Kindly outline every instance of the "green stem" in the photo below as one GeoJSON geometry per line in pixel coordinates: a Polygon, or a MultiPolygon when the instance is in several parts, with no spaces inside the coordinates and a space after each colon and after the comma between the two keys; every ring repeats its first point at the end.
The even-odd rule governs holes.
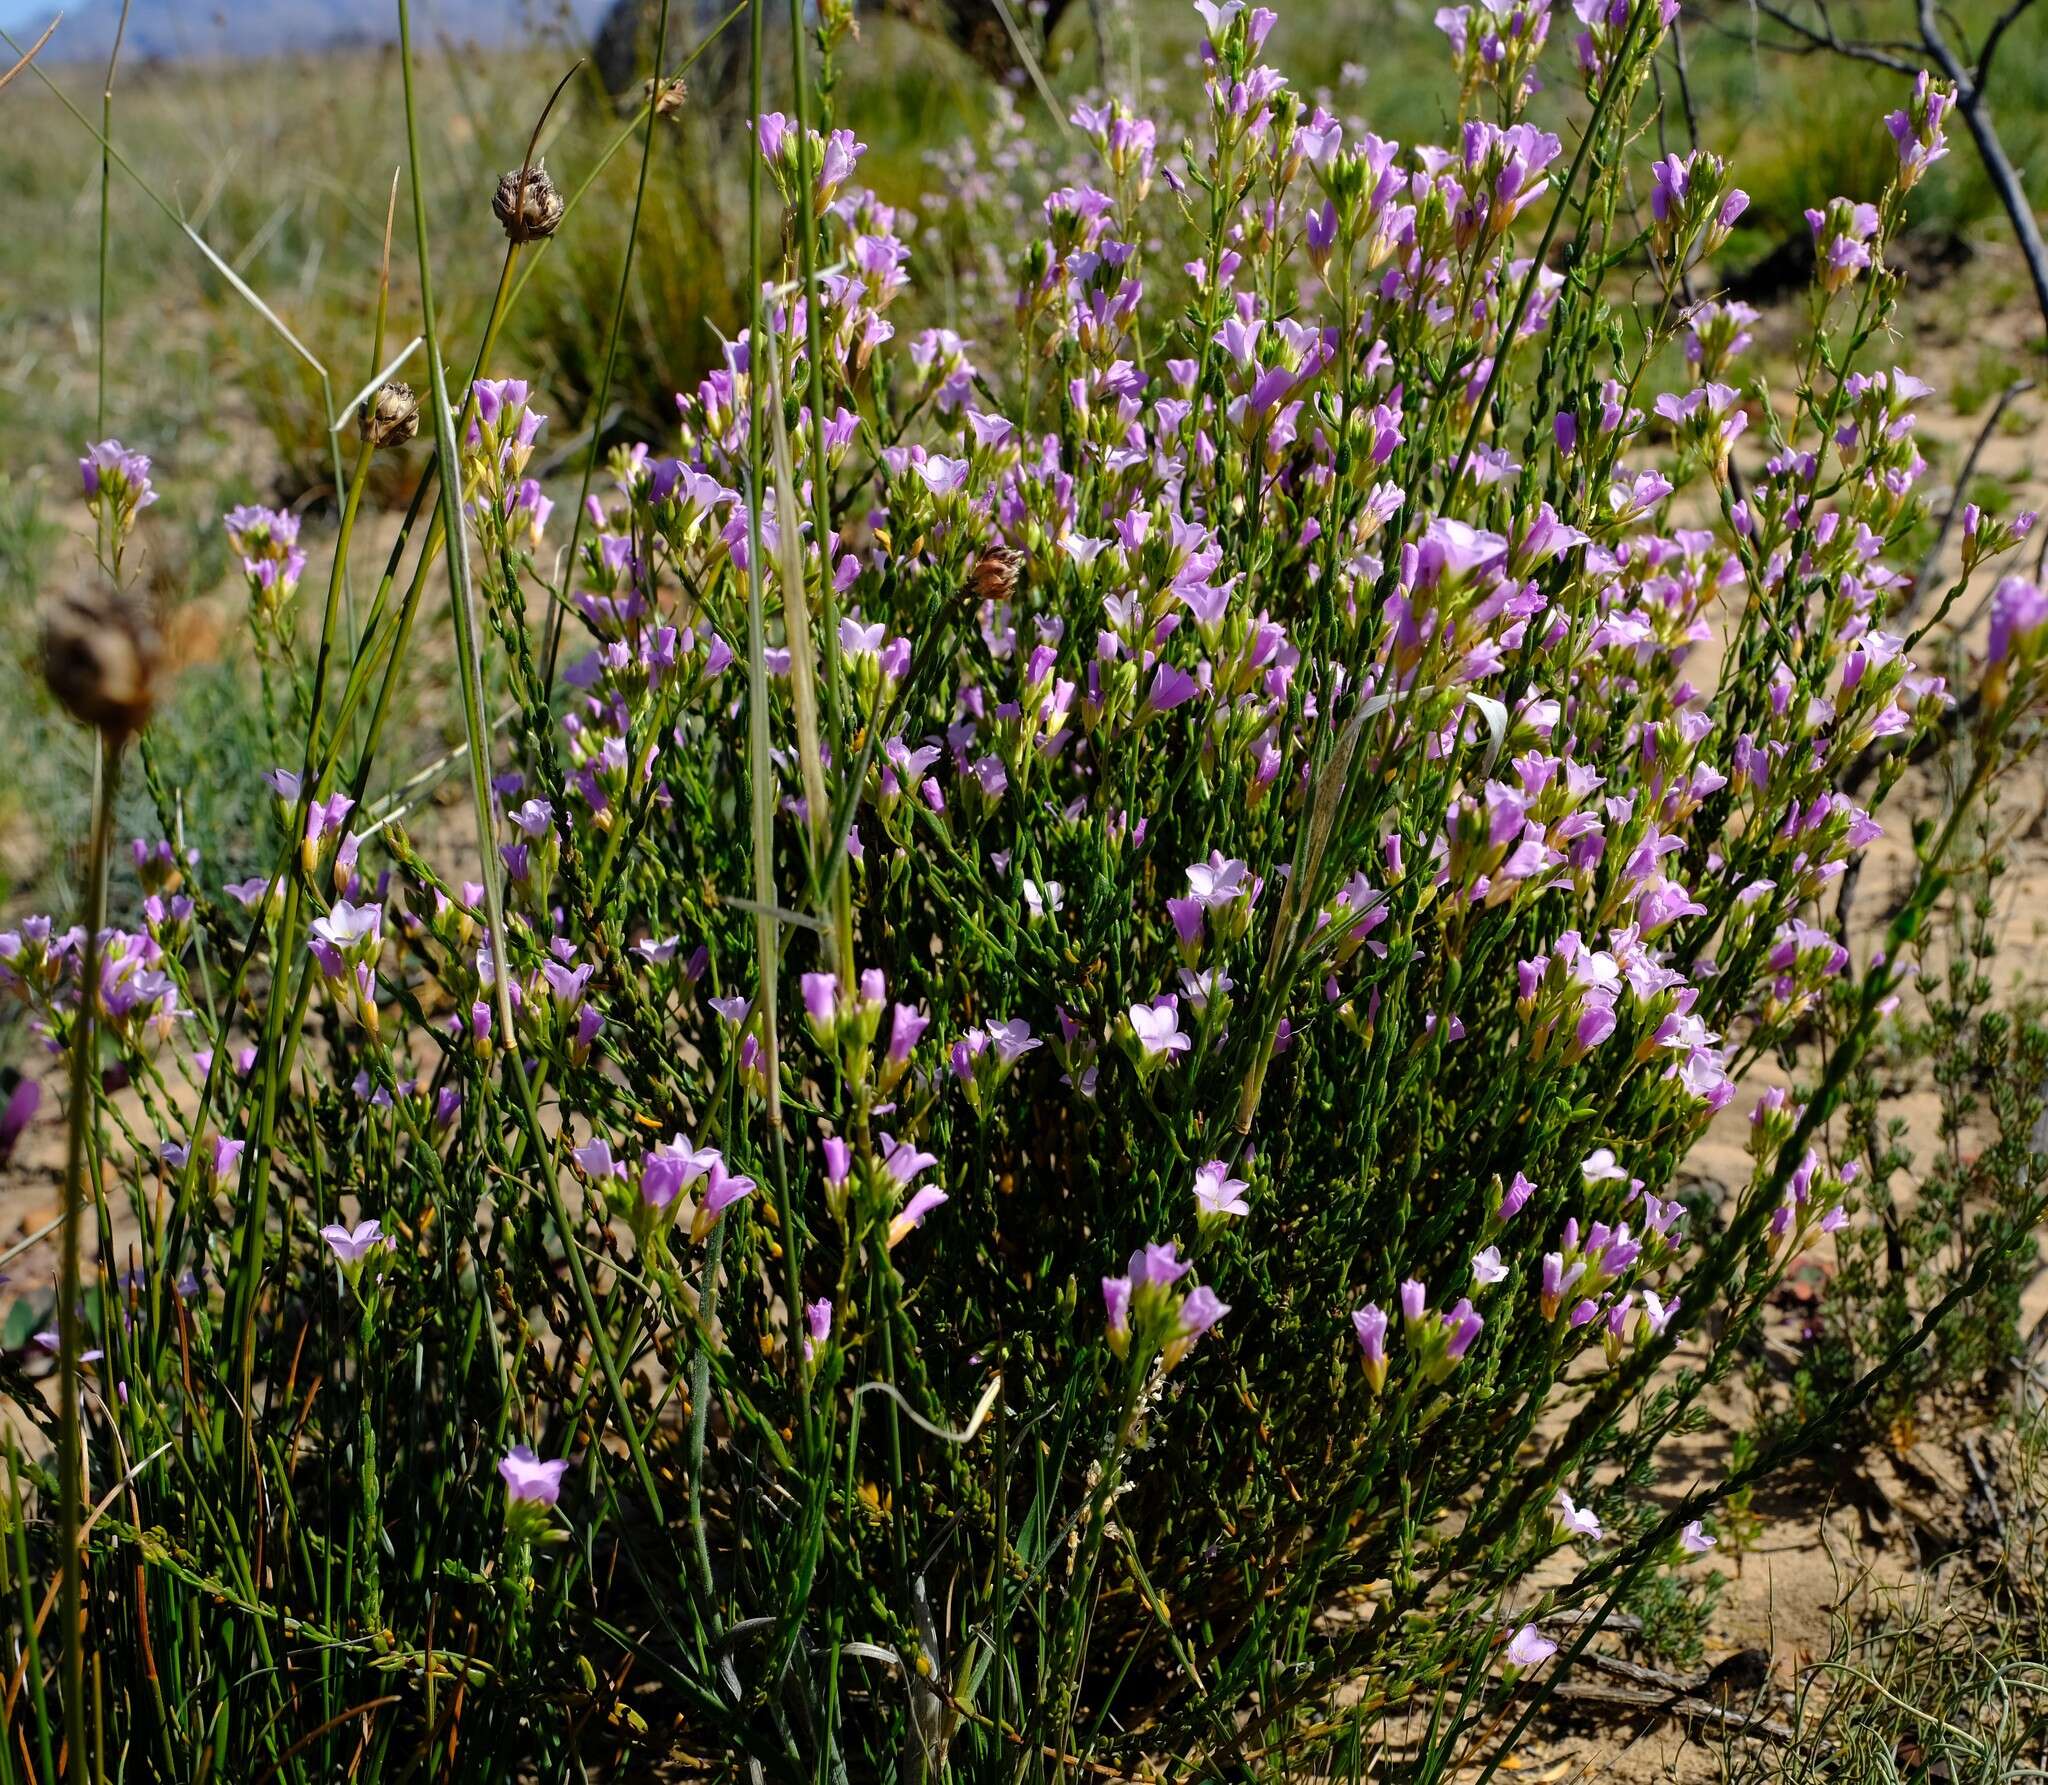
{"type": "MultiPolygon", "coordinates": [[[[659,115],[661,71],[667,48],[670,8],[669,0],[660,0],[653,65],[654,97],[646,109],[645,132],[632,212],[624,244],[604,364],[591,411],[590,446],[573,513],[571,532],[562,574],[567,580],[575,577],[578,547],[591,485],[602,454],[603,435],[630,289],[633,264],[646,196],[659,115]]],[[[543,689],[552,692],[567,603],[558,601],[553,606],[543,670],[543,689]]]]}
{"type": "Polygon", "coordinates": [[[398,0],[402,79],[425,345],[430,370],[435,426],[441,465],[459,475],[441,477],[440,493],[471,784],[478,833],[479,871],[485,891],[487,937],[494,965],[493,986],[506,1069],[514,1087],[532,1151],[534,1169],[540,1173],[591,1344],[610,1388],[616,1418],[652,1513],[660,1519],[661,1501],[574,1235],[555,1163],[523,1061],[510,998],[511,972],[496,851],[489,771],[490,756],[473,589],[461,509],[458,445],[438,341],[420,157],[408,0],[398,0]]]}
{"type": "Polygon", "coordinates": [[[75,1785],[86,1780],[84,1637],[82,1626],[82,1572],[83,1462],[79,1383],[81,1343],[81,1232],[86,1200],[85,1169],[88,1131],[97,1109],[94,1042],[101,931],[104,927],[114,803],[122,741],[103,731],[97,740],[79,1005],[71,1047],[65,1214],[61,1243],[58,1321],[60,1368],[59,1442],[62,1622],[67,1770],[75,1785]]]}

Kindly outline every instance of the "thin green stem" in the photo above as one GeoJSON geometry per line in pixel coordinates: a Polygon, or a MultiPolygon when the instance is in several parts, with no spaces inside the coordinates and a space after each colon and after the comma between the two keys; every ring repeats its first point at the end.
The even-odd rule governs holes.
{"type": "MultiPolygon", "coordinates": [[[[651,1510],[659,1518],[661,1501],[574,1235],[555,1163],[555,1151],[545,1134],[523,1060],[510,995],[511,968],[494,836],[489,744],[475,605],[461,505],[459,476],[440,479],[443,526],[449,544],[448,571],[473,804],[478,830],[479,865],[486,905],[487,941],[493,964],[492,979],[506,1069],[514,1087],[532,1151],[532,1166],[540,1173],[593,1348],[610,1389],[615,1415],[651,1510]]],[[[441,462],[447,468],[460,467],[459,450],[438,338],[421,168],[408,0],[398,0],[402,80],[421,293],[422,327],[431,375],[435,428],[441,462]]]]}
{"type": "MultiPolygon", "coordinates": [[[[563,575],[574,578],[581,532],[590,490],[601,457],[605,421],[617,364],[619,345],[631,289],[631,278],[651,169],[654,143],[660,118],[657,106],[651,101],[646,110],[644,140],[633,205],[625,238],[603,368],[591,409],[591,439],[573,515],[563,575]]],[[[566,610],[565,603],[556,603],[552,610],[543,671],[543,688],[552,693],[566,610]]],[[[657,99],[668,38],[670,0],[660,0],[653,65],[657,99]]]]}
{"type": "Polygon", "coordinates": [[[75,1785],[86,1780],[84,1635],[82,1617],[83,1444],[79,1368],[82,1349],[81,1264],[82,1228],[86,1206],[86,1155],[97,1108],[95,1035],[100,969],[100,932],[104,930],[114,807],[122,740],[102,731],[97,740],[78,1007],[71,1047],[65,1209],[60,1258],[58,1325],[60,1368],[59,1434],[61,1593],[67,1771],[75,1785]]]}

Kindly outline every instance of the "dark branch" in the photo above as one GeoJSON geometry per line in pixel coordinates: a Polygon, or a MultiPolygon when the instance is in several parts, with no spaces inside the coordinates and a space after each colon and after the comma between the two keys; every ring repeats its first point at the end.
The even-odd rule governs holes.
{"type": "Polygon", "coordinates": [[[2007,30],[2032,7],[2034,0],[2013,0],[1989,28],[1976,58],[1972,79],[1972,86],[1980,93],[1985,89],[1994,56],[2007,30]]]}

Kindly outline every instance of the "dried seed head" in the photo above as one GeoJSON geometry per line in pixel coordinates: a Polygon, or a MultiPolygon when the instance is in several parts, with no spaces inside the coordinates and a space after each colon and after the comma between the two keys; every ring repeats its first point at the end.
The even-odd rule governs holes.
{"type": "Polygon", "coordinates": [[[969,566],[966,585],[968,594],[974,601],[1007,601],[1014,595],[1022,562],[1021,554],[1006,545],[996,544],[981,551],[969,566]]]}
{"type": "Polygon", "coordinates": [[[499,181],[492,207],[509,240],[518,244],[551,237],[561,221],[566,206],[543,165],[536,164],[507,172],[499,181]]]}
{"type": "Polygon", "coordinates": [[[146,604],[120,591],[58,596],[47,607],[44,620],[43,664],[46,681],[56,698],[76,720],[101,731],[117,743],[143,728],[151,714],[162,657],[162,639],[146,604]]]}
{"type": "Polygon", "coordinates": [[[358,425],[361,438],[373,449],[401,446],[417,434],[419,399],[408,384],[394,380],[383,385],[358,407],[358,425]]]}

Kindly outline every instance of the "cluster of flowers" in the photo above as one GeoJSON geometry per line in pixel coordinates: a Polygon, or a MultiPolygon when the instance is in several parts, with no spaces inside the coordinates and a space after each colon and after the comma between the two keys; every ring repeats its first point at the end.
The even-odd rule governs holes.
{"type": "MultiPolygon", "coordinates": [[[[272,771],[306,927],[287,936],[281,877],[226,888],[325,995],[365,1119],[453,1158],[502,1056],[549,1081],[586,1209],[618,1222],[675,1344],[709,1343],[718,1289],[754,1299],[762,1353],[815,1384],[874,1332],[909,1331],[905,1276],[980,1284],[999,1253],[1018,1354],[1072,1352],[1076,1282],[1100,1281],[1090,1354],[1125,1392],[1117,1458],[1085,1479],[1099,1515],[1139,1410],[1198,1429],[1164,1378],[1248,1326],[1276,1371],[1253,1415],[1317,1467],[1384,1468],[1387,1453],[1278,1408],[1315,1355],[1345,1355],[1336,1418],[1444,1446],[1429,1520],[1474,1486],[1454,1465],[1533,1419],[1574,1361],[1621,1382],[1705,1315],[1699,1246],[1659,1187],[1760,1055],[1853,981],[1851,952],[1816,906],[1881,829],[1843,788],[1866,751],[1904,752],[1954,706],[1888,621],[1907,579],[1886,564],[1924,472],[1908,373],[1847,369],[1789,425],[1743,388],[1754,310],[1678,295],[1747,204],[1714,155],[1667,156],[1648,169],[1642,237],[1672,299],[1621,354],[1586,345],[1628,331],[1529,252],[1520,221],[1556,195],[1562,144],[1526,118],[1549,6],[1441,12],[1466,97],[1456,144],[1396,144],[1303,99],[1262,56],[1272,12],[1201,0],[1204,119],[1187,156],[1120,100],[1075,109],[1096,168],[1046,193],[1005,276],[1006,340],[908,324],[912,220],[864,187],[852,134],[762,117],[753,142],[789,207],[819,219],[717,366],[679,399],[675,441],[616,451],[548,585],[575,627],[556,713],[526,651],[524,582],[539,577],[553,507],[530,462],[544,421],[520,379],[479,380],[461,446],[462,506],[520,704],[520,768],[497,777],[486,849],[510,915],[493,936],[484,884],[440,882],[407,848],[373,876],[350,798],[272,771]],[[786,976],[749,984],[771,949],[729,916],[746,866],[808,878],[786,976]],[[1012,1270],[1003,1208],[1022,1171],[1048,1262],[1012,1270]],[[1260,1091],[1280,1060],[1306,1113],[1277,1145],[1260,1091]],[[767,1229],[792,1281],[718,1261],[767,1229]],[[1198,237],[1179,264],[1155,247],[1158,192],[1198,237]],[[769,779],[749,863],[737,779],[769,779]],[[1666,345],[1682,349],[1681,388],[1649,394],[1643,377],[1666,345]]],[[[123,1046],[224,1048],[179,1002],[192,863],[142,844],[148,933],[107,936],[99,1006],[123,1046]]],[[[1903,194],[1941,154],[1946,90],[1927,82],[1889,123],[1900,171],[1883,200],[1815,209],[1817,314],[1880,303],[1903,194]]],[[[1801,1112],[1772,1091],[1753,1114],[1760,1255],[1787,1254],[1848,1221],[1857,1175],[1793,1144],[1801,1112]]],[[[1597,127],[1633,90],[1676,1],[1576,0],[1576,56],[1597,127]]],[[[1994,715],[2033,699],[2048,668],[2048,592],[2010,576],[1992,594],[1982,704],[1994,715]]],[[[81,940],[38,924],[0,938],[0,971],[61,1041],[81,940]]],[[[258,610],[274,620],[305,566],[290,516],[240,508],[225,521],[258,610]]],[[[109,442],[86,460],[87,496],[126,527],[147,499],[148,465],[109,442]]],[[[400,1261],[380,1210],[320,1237],[359,1291],[400,1261]]],[[[970,204],[1043,167],[1003,113],[996,167],[957,166],[970,204]]],[[[551,1509],[567,1467],[518,1448],[499,1465],[512,1504],[551,1509]]],[[[924,1343],[988,1342],[972,1295],[926,1298],[924,1343]]],[[[1964,523],[1965,573],[2018,541],[2030,521],[1964,523]]],[[[1546,1542],[1604,1532],[1564,1488],[1546,1542]]],[[[1509,1666],[1536,1666],[1553,1648],[1532,1623],[1507,1644],[1509,1666]]],[[[239,1168],[241,1141],[211,1150],[216,1185],[239,1168]]]]}

